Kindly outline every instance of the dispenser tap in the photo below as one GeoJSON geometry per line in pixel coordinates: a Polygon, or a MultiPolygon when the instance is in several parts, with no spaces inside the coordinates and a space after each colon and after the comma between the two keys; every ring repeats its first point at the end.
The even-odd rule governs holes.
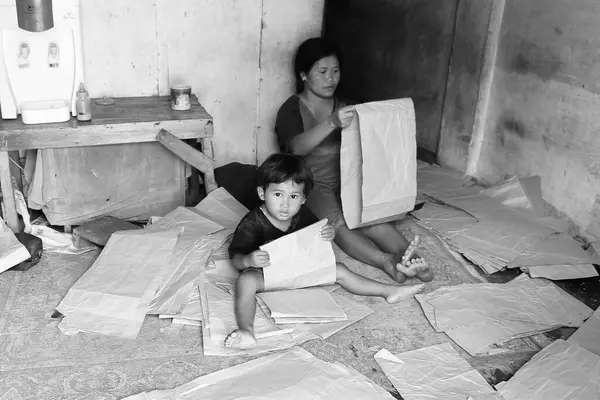
{"type": "Polygon", "coordinates": [[[19,59],[18,57],[19,68],[25,68],[29,67],[29,62],[30,48],[29,44],[23,42],[20,46],[19,51],[19,59]]]}
{"type": "Polygon", "coordinates": [[[59,65],[59,51],[58,46],[56,43],[52,42],[49,44],[48,53],[48,63],[50,68],[57,68],[59,65]]]}

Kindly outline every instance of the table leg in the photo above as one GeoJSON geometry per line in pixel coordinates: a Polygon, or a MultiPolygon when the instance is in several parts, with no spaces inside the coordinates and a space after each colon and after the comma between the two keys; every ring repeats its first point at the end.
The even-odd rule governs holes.
{"type": "Polygon", "coordinates": [[[15,233],[19,233],[19,221],[18,216],[12,183],[12,176],[10,170],[10,162],[9,153],[6,151],[0,151],[0,189],[2,193],[3,205],[3,216],[6,223],[11,230],[15,233]]]}
{"type": "MultiPolygon", "coordinates": [[[[204,174],[204,179],[206,192],[207,194],[217,189],[218,187],[215,179],[214,172],[214,167],[210,167],[204,174]]],[[[212,144],[212,140],[209,136],[209,138],[203,138],[199,140],[201,140],[202,150],[203,154],[212,159],[214,159],[214,153],[212,144]]]]}

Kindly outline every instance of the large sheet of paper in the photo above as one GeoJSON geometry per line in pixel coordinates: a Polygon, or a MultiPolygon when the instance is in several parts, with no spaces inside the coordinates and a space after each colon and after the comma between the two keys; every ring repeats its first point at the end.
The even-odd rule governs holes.
{"type": "Polygon", "coordinates": [[[29,252],[18,240],[12,231],[7,226],[2,218],[0,218],[0,273],[1,273],[26,260],[30,258],[29,252]]]}
{"type": "Polygon", "coordinates": [[[136,231],[117,232],[112,235],[103,251],[93,265],[70,289],[57,308],[65,317],[61,323],[61,327],[65,333],[74,333],[83,331],[128,338],[136,338],[149,306],[164,273],[163,269],[174,249],[180,229],[173,230],[152,232],[136,231]]]}
{"type": "Polygon", "coordinates": [[[379,364],[396,389],[405,400],[440,399],[451,400],[464,400],[471,395],[483,395],[497,393],[477,371],[455,351],[449,343],[445,343],[396,355],[392,355],[389,351],[384,349],[375,354],[375,359],[379,364]]]}
{"type": "Polygon", "coordinates": [[[327,291],[321,288],[306,288],[304,289],[284,290],[259,293],[258,295],[266,304],[270,312],[270,317],[275,319],[282,318],[309,318],[313,317],[320,318],[336,318],[346,320],[347,316],[327,291]]]}
{"type": "Polygon", "coordinates": [[[576,344],[597,355],[600,356],[600,308],[598,308],[590,318],[574,333],[569,337],[568,342],[576,344]]]}
{"type": "Polygon", "coordinates": [[[520,369],[515,374],[507,383],[498,386],[500,394],[507,400],[518,400],[522,399],[535,400],[597,400],[600,396],[600,357],[572,343],[559,339],[542,350],[520,369]]]}
{"type": "Polygon", "coordinates": [[[389,393],[356,371],[336,363],[328,363],[313,356],[305,350],[296,347],[288,351],[266,356],[198,378],[188,383],[173,389],[147,392],[128,397],[124,400],[168,400],[181,399],[223,400],[244,399],[279,400],[334,399],[394,399],[389,393]]]}
{"type": "Polygon", "coordinates": [[[335,255],[331,243],[322,239],[319,234],[321,229],[327,222],[326,218],[312,225],[291,234],[282,237],[259,248],[268,253],[270,260],[270,265],[263,269],[265,289],[267,291],[286,289],[293,289],[332,284],[336,282],[336,264],[335,255]]]}
{"type": "Polygon", "coordinates": [[[416,193],[416,130],[414,106],[411,99],[407,98],[361,104],[356,106],[357,116],[348,128],[344,129],[341,148],[341,194],[343,213],[349,228],[355,228],[398,219],[414,208],[416,193]]]}
{"type": "Polygon", "coordinates": [[[241,219],[250,211],[240,203],[228,192],[223,188],[218,188],[206,196],[194,209],[201,215],[226,228],[235,230],[241,219]]]}
{"type": "Polygon", "coordinates": [[[436,331],[446,333],[460,346],[472,355],[488,352],[495,346],[516,338],[524,337],[563,326],[578,327],[592,314],[592,310],[548,281],[526,278],[503,284],[466,284],[443,288],[428,294],[415,296],[421,305],[426,316],[436,331]]]}

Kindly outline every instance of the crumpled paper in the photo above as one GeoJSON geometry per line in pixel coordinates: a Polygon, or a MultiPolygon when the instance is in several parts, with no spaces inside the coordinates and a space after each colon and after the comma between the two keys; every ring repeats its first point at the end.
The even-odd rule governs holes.
{"type": "Polygon", "coordinates": [[[305,350],[296,347],[291,350],[263,357],[198,378],[188,383],[170,390],[157,390],[128,397],[123,400],[173,400],[177,399],[230,400],[236,399],[243,400],[259,399],[264,400],[296,400],[319,399],[394,399],[389,393],[356,371],[337,363],[328,363],[313,356],[305,350]]]}
{"type": "Polygon", "coordinates": [[[534,400],[596,400],[600,398],[600,357],[572,343],[558,339],[538,353],[528,362],[515,373],[513,377],[504,384],[497,386],[501,395],[507,400],[519,400],[523,399],[534,400]]]}
{"type": "Polygon", "coordinates": [[[341,173],[341,195],[344,217],[350,229],[399,219],[407,212],[414,208],[416,193],[416,127],[414,105],[410,98],[380,101],[356,105],[357,118],[353,118],[351,125],[343,131],[340,159],[341,173]]]}
{"type": "Polygon", "coordinates": [[[285,289],[294,289],[315,286],[333,284],[336,280],[336,264],[335,255],[331,243],[322,239],[319,234],[321,229],[327,222],[327,218],[293,233],[261,246],[260,249],[269,253],[270,265],[263,269],[265,291],[285,289]]]}
{"type": "Polygon", "coordinates": [[[393,355],[386,349],[381,350],[373,356],[404,400],[423,400],[427,399],[464,400],[471,395],[478,395],[495,394],[496,392],[478,372],[454,350],[449,343],[445,343],[403,353],[398,355],[393,355]]]}

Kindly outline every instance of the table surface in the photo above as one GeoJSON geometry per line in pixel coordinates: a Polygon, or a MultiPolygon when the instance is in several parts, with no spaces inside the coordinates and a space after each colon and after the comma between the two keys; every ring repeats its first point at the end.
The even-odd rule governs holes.
{"type": "Polygon", "coordinates": [[[198,101],[197,97],[192,95],[192,110],[178,111],[171,109],[169,96],[135,97],[115,98],[115,103],[109,106],[97,105],[95,99],[91,99],[92,121],[80,122],[73,116],[68,122],[24,125],[20,117],[12,120],[0,120],[0,151],[7,151],[32,148],[48,148],[71,147],[144,142],[153,141],[160,128],[168,130],[180,139],[195,139],[211,137],[213,133],[213,119],[198,101]]]}

